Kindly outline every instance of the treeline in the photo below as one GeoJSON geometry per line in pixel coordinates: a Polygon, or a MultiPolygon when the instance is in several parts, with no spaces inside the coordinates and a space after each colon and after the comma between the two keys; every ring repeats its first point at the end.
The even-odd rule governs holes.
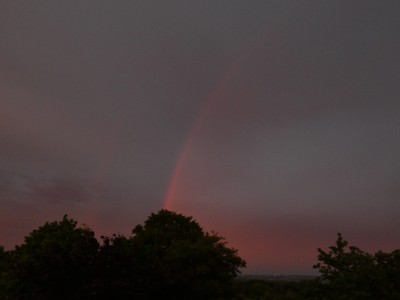
{"type": "Polygon", "coordinates": [[[76,221],[65,216],[61,221],[48,223],[31,232],[25,239],[24,243],[11,251],[0,250],[0,294],[2,299],[173,299],[229,299],[233,297],[233,280],[245,263],[237,254],[237,250],[227,247],[224,239],[216,234],[207,233],[191,218],[166,210],[162,210],[156,214],[152,214],[143,225],[137,225],[133,230],[131,236],[116,235],[101,238],[101,244],[96,240],[94,232],[90,228],[78,226],[76,221]]]}
{"type": "Polygon", "coordinates": [[[239,280],[235,279],[240,271],[247,263],[237,255],[237,250],[227,246],[223,237],[205,232],[196,221],[189,217],[166,210],[162,210],[155,214],[151,214],[144,224],[136,226],[129,237],[118,235],[102,237],[99,244],[91,228],[78,226],[76,221],[65,216],[61,221],[49,222],[34,230],[26,237],[24,242],[11,251],[6,251],[0,246],[0,299],[140,299],[184,299],[281,300],[285,299],[356,300],[389,300],[400,299],[400,249],[387,253],[381,251],[371,254],[349,245],[339,233],[336,243],[327,250],[318,249],[318,263],[313,267],[319,270],[320,275],[317,279],[297,282],[288,282],[253,280],[239,280]]]}

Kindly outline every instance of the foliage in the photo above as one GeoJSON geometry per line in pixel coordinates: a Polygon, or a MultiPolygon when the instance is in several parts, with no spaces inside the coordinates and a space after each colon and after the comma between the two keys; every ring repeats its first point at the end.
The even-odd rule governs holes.
{"type": "Polygon", "coordinates": [[[318,263],[313,267],[319,270],[321,275],[318,279],[293,282],[250,280],[236,280],[241,268],[245,267],[245,261],[238,256],[236,249],[228,247],[223,237],[216,234],[204,232],[198,223],[191,218],[164,209],[150,215],[143,225],[137,225],[129,237],[114,234],[110,237],[102,237],[102,244],[98,243],[92,230],[86,227],[79,227],[76,221],[65,216],[60,222],[48,222],[31,232],[25,239],[24,243],[11,251],[6,251],[0,245],[0,299],[16,300],[25,299],[169,299],[185,299],[288,300],[292,299],[303,300],[356,299],[393,300],[400,300],[400,250],[370,254],[354,246],[350,246],[339,233],[336,243],[327,250],[318,249],[318,263]]]}
{"type": "Polygon", "coordinates": [[[10,253],[11,257],[11,263],[7,278],[9,293],[9,299],[82,299],[85,295],[89,295],[91,288],[92,268],[98,249],[98,243],[94,236],[94,232],[87,228],[82,228],[77,226],[77,222],[65,216],[60,222],[47,223],[32,232],[25,238],[25,242],[10,253]]]}
{"type": "Polygon", "coordinates": [[[6,279],[9,268],[10,262],[10,253],[6,251],[5,250],[3,246],[0,246],[0,299],[2,299],[6,297],[6,292],[8,289],[8,285],[7,287],[8,282],[6,279]]]}
{"type": "Polygon", "coordinates": [[[365,300],[370,299],[400,299],[400,251],[398,250],[388,253],[380,251],[372,255],[354,246],[348,246],[348,242],[342,238],[340,232],[335,246],[331,246],[327,252],[319,248],[318,263],[313,267],[320,270],[321,278],[325,291],[326,299],[361,299],[365,300]]]}
{"type": "Polygon", "coordinates": [[[136,278],[141,276],[137,271],[134,252],[132,245],[132,240],[122,235],[117,235],[115,234],[110,237],[102,237],[103,242],[99,250],[96,263],[96,268],[95,285],[93,290],[94,298],[97,299],[132,299],[135,295],[137,291],[136,282],[137,282],[136,278]]]}
{"type": "Polygon", "coordinates": [[[143,276],[141,278],[142,296],[147,295],[152,299],[160,298],[169,299],[217,299],[229,296],[231,285],[233,280],[239,272],[239,268],[245,267],[245,263],[237,254],[237,250],[227,247],[224,239],[216,234],[209,234],[204,232],[197,222],[191,218],[166,210],[162,210],[156,214],[152,214],[145,222],[143,226],[139,225],[134,228],[132,240],[137,258],[141,263],[138,267],[140,272],[143,276]]]}
{"type": "Polygon", "coordinates": [[[24,243],[12,251],[6,251],[0,246],[0,299],[110,299],[222,299],[231,298],[231,285],[240,268],[245,266],[245,262],[237,255],[237,250],[227,247],[223,238],[215,234],[205,233],[198,223],[191,218],[162,209],[158,214],[152,214],[143,225],[136,226],[130,237],[115,234],[110,237],[102,237],[102,245],[98,243],[92,230],[77,226],[77,222],[65,216],[61,221],[48,223],[32,231],[25,239],[24,243]]]}

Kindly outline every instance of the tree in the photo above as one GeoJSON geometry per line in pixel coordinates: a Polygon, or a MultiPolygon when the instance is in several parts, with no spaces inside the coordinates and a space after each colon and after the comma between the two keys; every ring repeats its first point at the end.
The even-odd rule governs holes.
{"type": "Polygon", "coordinates": [[[92,230],[86,227],[79,227],[76,221],[65,216],[61,221],[49,222],[31,232],[25,239],[23,244],[8,253],[0,246],[0,299],[15,299],[168,299],[231,299],[231,287],[233,280],[245,263],[237,254],[237,250],[227,246],[223,238],[214,233],[207,233],[191,218],[164,209],[156,214],[151,214],[144,224],[135,227],[130,237],[115,234],[110,237],[102,237],[102,245],[98,243],[92,230]]]}
{"type": "Polygon", "coordinates": [[[8,286],[7,273],[9,269],[10,260],[10,256],[9,252],[5,250],[3,246],[0,246],[0,299],[2,299],[6,297],[6,292],[8,288],[8,286]]]}
{"type": "Polygon", "coordinates": [[[400,299],[400,250],[398,249],[388,253],[381,251],[376,252],[374,256],[375,263],[377,271],[376,272],[379,276],[379,280],[377,284],[379,285],[380,292],[383,296],[382,300],[383,299],[400,299]]]}
{"type": "Polygon", "coordinates": [[[400,299],[400,250],[396,250],[390,253],[378,252],[373,255],[363,251],[354,246],[348,246],[348,242],[342,238],[342,234],[338,233],[338,238],[335,246],[331,246],[327,252],[319,248],[318,263],[313,267],[320,270],[321,278],[328,299],[364,299],[362,300],[372,299],[376,300],[381,299],[400,299]]]}
{"type": "Polygon", "coordinates": [[[7,269],[8,259],[8,253],[9,252],[5,251],[4,247],[0,245],[0,279],[4,273],[5,273],[7,269]]]}
{"type": "Polygon", "coordinates": [[[132,241],[136,258],[136,266],[140,276],[138,285],[142,288],[139,292],[143,299],[187,299],[223,299],[230,294],[232,281],[246,264],[237,254],[237,250],[227,246],[224,239],[216,234],[205,233],[198,223],[191,218],[166,210],[162,210],[155,214],[151,214],[144,224],[136,226],[133,231],[132,241]]]}
{"type": "Polygon", "coordinates": [[[96,266],[95,285],[94,289],[95,293],[95,299],[130,299],[134,298],[137,289],[136,286],[137,281],[136,278],[141,275],[137,271],[135,261],[135,255],[132,244],[132,240],[122,235],[117,235],[115,234],[110,237],[101,237],[103,242],[100,248],[96,262],[96,266]]]}
{"type": "Polygon", "coordinates": [[[32,231],[25,239],[24,243],[16,248],[11,254],[11,264],[9,274],[9,279],[11,283],[9,299],[83,299],[91,293],[91,287],[93,275],[93,266],[98,250],[99,245],[94,235],[94,232],[88,228],[78,227],[77,222],[65,216],[60,222],[56,222],[46,223],[37,229],[32,231]]]}

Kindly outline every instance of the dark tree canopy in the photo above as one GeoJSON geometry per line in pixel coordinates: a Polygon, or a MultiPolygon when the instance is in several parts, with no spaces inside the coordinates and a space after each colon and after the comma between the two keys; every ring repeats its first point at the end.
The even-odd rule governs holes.
{"type": "Polygon", "coordinates": [[[135,227],[130,237],[114,234],[109,237],[101,237],[102,243],[98,243],[92,230],[84,226],[78,226],[76,221],[65,216],[61,221],[49,222],[31,232],[25,239],[24,243],[9,252],[0,246],[0,299],[14,300],[31,299],[141,299],[209,299],[280,299],[337,300],[400,300],[400,250],[370,254],[356,247],[350,245],[339,233],[336,243],[327,250],[318,249],[318,263],[313,267],[320,271],[321,276],[317,279],[306,282],[293,282],[233,281],[242,268],[246,266],[245,261],[238,256],[237,250],[227,246],[224,238],[214,233],[206,233],[197,222],[191,218],[165,209],[150,215],[144,223],[135,227]]]}
{"type": "Polygon", "coordinates": [[[77,222],[65,216],[60,222],[54,222],[48,223],[31,232],[25,239],[24,243],[16,248],[11,254],[11,267],[8,273],[8,277],[11,299],[81,299],[86,293],[90,293],[92,272],[99,245],[92,231],[88,228],[82,228],[77,226],[77,222]]]}
{"type": "Polygon", "coordinates": [[[342,235],[339,232],[335,247],[331,246],[327,252],[319,248],[318,263],[313,267],[319,269],[321,274],[321,278],[325,291],[326,299],[346,299],[379,300],[400,299],[400,249],[389,253],[379,251],[372,255],[354,246],[349,246],[347,241],[343,239],[342,235]]]}
{"type": "Polygon", "coordinates": [[[103,242],[100,247],[97,259],[94,292],[94,299],[135,299],[137,292],[137,286],[138,280],[141,276],[140,272],[138,272],[136,257],[132,244],[132,240],[122,235],[117,235],[115,234],[110,237],[102,237],[103,242]]]}
{"type": "Polygon", "coordinates": [[[237,250],[227,247],[225,240],[216,234],[209,234],[204,232],[197,222],[191,218],[166,210],[162,210],[156,214],[152,214],[145,222],[143,226],[139,225],[134,228],[132,240],[138,259],[143,262],[141,270],[144,274],[142,286],[148,288],[152,282],[152,288],[143,293],[153,298],[158,297],[172,299],[215,299],[228,296],[230,292],[230,286],[233,280],[239,272],[239,269],[245,267],[245,263],[237,254],[237,250]]]}
{"type": "Polygon", "coordinates": [[[7,273],[9,269],[10,257],[10,253],[6,251],[5,250],[3,246],[0,246],[0,299],[2,299],[6,298],[7,283],[7,273]]]}
{"type": "Polygon", "coordinates": [[[61,221],[47,223],[31,232],[25,239],[24,243],[11,251],[6,251],[0,246],[0,299],[103,299],[231,299],[233,280],[245,263],[237,254],[237,250],[227,246],[223,238],[215,234],[205,233],[198,223],[191,218],[166,210],[162,210],[147,219],[144,224],[136,226],[132,232],[132,236],[114,235],[110,237],[102,237],[102,244],[98,243],[92,230],[78,226],[76,221],[65,216],[61,221]]]}

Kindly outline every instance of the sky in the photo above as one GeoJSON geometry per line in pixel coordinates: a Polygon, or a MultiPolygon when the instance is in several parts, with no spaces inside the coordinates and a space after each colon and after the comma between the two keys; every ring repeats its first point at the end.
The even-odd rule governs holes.
{"type": "Polygon", "coordinates": [[[221,234],[248,264],[245,273],[280,274],[312,274],[318,247],[326,248],[334,243],[339,231],[350,243],[369,251],[400,249],[400,79],[400,1],[281,1],[185,1],[43,1],[0,1],[0,243],[9,249],[20,243],[29,232],[48,221],[59,220],[66,214],[93,228],[98,235],[117,233],[129,235],[134,226],[141,223],[152,213],[164,208],[194,217],[205,230],[221,234]]]}

